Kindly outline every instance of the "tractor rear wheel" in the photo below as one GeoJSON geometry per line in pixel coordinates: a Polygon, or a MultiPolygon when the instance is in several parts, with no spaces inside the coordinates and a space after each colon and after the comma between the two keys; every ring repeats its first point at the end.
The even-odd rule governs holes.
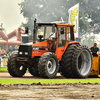
{"type": "Polygon", "coordinates": [[[38,69],[38,63],[34,63],[32,67],[31,66],[28,68],[29,72],[31,75],[39,77],[40,75],[38,69]]]}
{"type": "Polygon", "coordinates": [[[74,58],[72,58],[75,51],[78,46],[78,44],[73,44],[69,46],[64,53],[62,57],[62,61],[60,63],[61,67],[60,68],[61,75],[62,75],[67,78],[72,78],[73,76],[72,62],[72,59],[74,58]]]}
{"type": "Polygon", "coordinates": [[[57,57],[54,53],[50,52],[46,52],[48,53],[45,53],[40,57],[38,66],[39,70],[40,76],[44,78],[50,78],[50,79],[55,77],[59,69],[59,62],[57,57]]]}
{"type": "Polygon", "coordinates": [[[91,71],[92,67],[92,55],[90,49],[86,46],[78,46],[80,45],[76,46],[78,45],[74,46],[76,45],[72,45],[68,47],[65,52],[62,58],[61,64],[62,66],[62,75],[63,73],[64,77],[69,78],[84,78],[88,77],[91,71]]]}
{"type": "Polygon", "coordinates": [[[73,62],[72,60],[73,67],[72,65],[73,69],[73,73],[75,77],[84,78],[88,77],[90,74],[92,67],[92,62],[93,62],[92,58],[92,54],[90,50],[87,46],[79,46],[77,50],[75,52],[73,56],[73,62]]]}
{"type": "Polygon", "coordinates": [[[16,61],[16,58],[18,54],[17,54],[13,52],[13,53],[9,55],[7,67],[8,67],[8,72],[9,72],[11,76],[16,77],[21,77],[26,73],[27,67],[25,65],[21,65],[20,63],[16,61]]]}

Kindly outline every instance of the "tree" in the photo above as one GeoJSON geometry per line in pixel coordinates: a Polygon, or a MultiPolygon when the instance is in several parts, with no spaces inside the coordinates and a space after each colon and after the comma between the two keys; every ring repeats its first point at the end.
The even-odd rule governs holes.
{"type": "MultiPolygon", "coordinates": [[[[22,15],[23,13],[23,16],[27,19],[27,23],[26,25],[31,27],[32,25],[33,27],[33,21],[36,17],[38,20],[38,22],[48,22],[57,21],[61,19],[62,16],[64,20],[64,21],[68,22],[68,9],[78,3],[80,3],[80,9],[79,13],[80,11],[79,22],[80,30],[80,34],[87,30],[91,27],[98,23],[99,23],[99,18],[100,14],[99,12],[100,8],[100,4],[99,0],[25,0],[19,4],[21,12],[22,15]],[[90,23],[89,21],[90,19],[90,23]]],[[[99,33],[99,30],[98,31],[99,33]]]]}

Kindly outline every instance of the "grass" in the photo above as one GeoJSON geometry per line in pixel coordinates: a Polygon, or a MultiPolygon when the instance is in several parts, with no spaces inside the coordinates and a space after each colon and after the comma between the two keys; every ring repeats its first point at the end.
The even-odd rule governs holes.
{"type": "Polygon", "coordinates": [[[11,79],[7,80],[9,79],[1,79],[0,82],[0,84],[26,84],[39,83],[39,82],[43,84],[49,84],[47,83],[52,84],[66,83],[100,83],[100,79],[41,79],[37,80],[39,79],[34,79],[28,80],[30,79],[26,80],[21,80],[11,79]]]}
{"type": "Polygon", "coordinates": [[[0,70],[0,72],[8,72],[7,69],[7,67],[1,67],[0,70]]]}

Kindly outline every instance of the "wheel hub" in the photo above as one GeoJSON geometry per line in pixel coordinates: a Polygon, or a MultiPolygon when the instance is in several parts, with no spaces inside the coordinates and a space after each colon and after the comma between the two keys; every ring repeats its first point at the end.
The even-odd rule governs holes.
{"type": "Polygon", "coordinates": [[[89,52],[85,50],[83,50],[80,55],[78,59],[78,69],[79,69],[81,74],[84,75],[88,74],[88,73],[91,68],[90,65],[91,67],[91,58],[90,60],[91,57],[89,52]]]}
{"type": "Polygon", "coordinates": [[[48,68],[51,68],[52,66],[52,62],[50,61],[48,61],[48,68]]]}
{"type": "Polygon", "coordinates": [[[56,68],[56,63],[55,59],[51,58],[47,63],[47,69],[49,73],[50,74],[54,73],[56,68]]]}

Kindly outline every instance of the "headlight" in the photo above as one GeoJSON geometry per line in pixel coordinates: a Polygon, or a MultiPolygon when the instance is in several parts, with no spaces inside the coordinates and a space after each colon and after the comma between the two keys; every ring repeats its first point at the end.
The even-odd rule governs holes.
{"type": "Polygon", "coordinates": [[[28,52],[25,52],[25,55],[28,55],[28,52]]]}
{"type": "Polygon", "coordinates": [[[23,52],[19,52],[19,54],[23,54],[23,52]]]}

